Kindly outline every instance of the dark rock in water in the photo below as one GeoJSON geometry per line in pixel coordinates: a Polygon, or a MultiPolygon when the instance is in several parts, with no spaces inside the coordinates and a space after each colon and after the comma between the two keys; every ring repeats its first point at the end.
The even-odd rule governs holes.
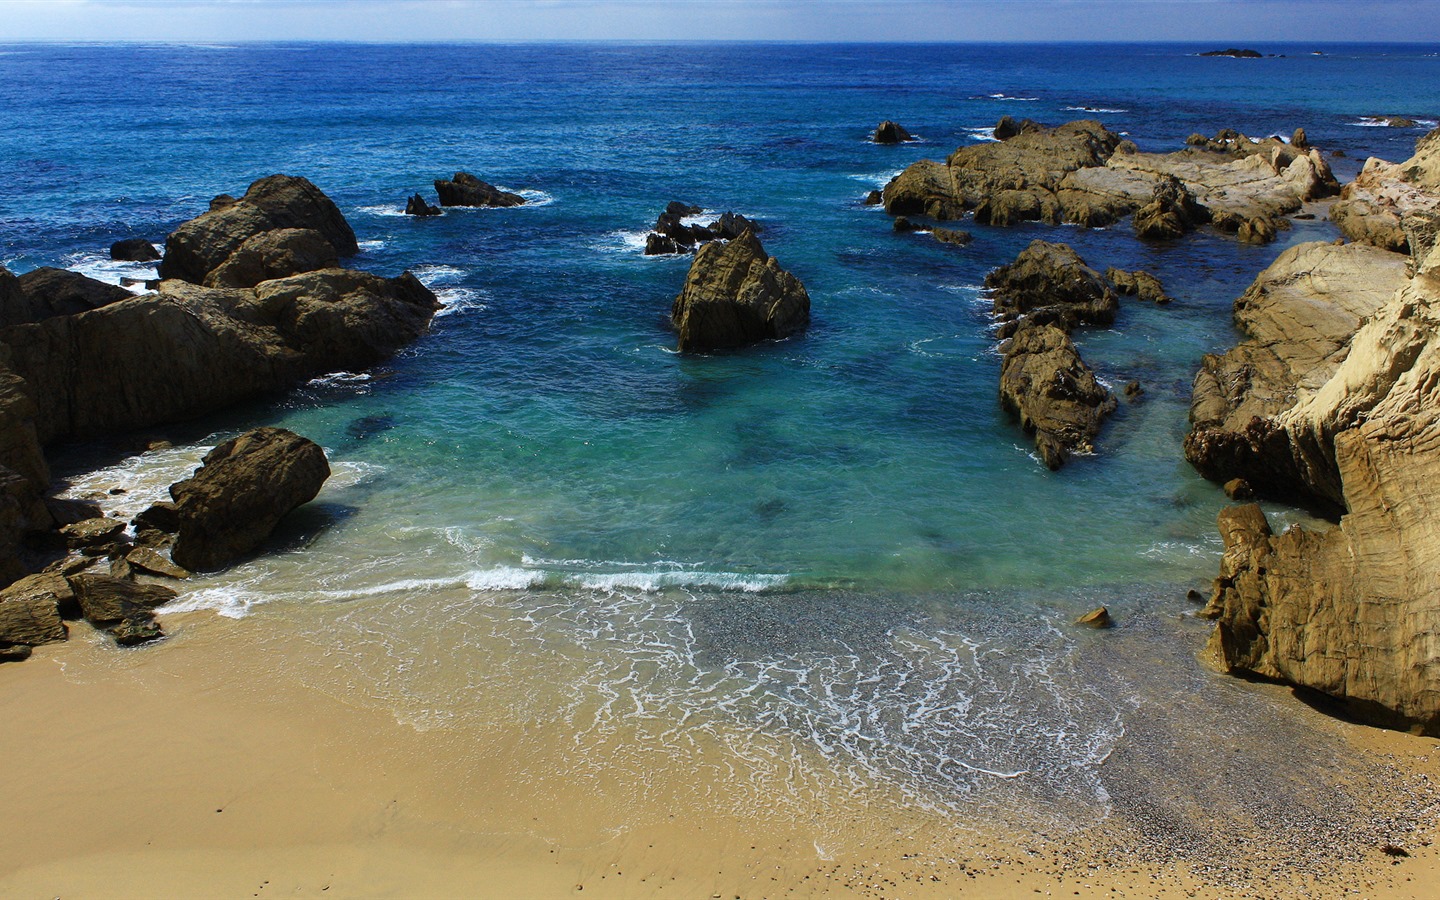
{"type": "Polygon", "coordinates": [[[1188,589],[1186,596],[1187,601],[1196,604],[1201,604],[1206,603],[1208,598],[1198,590],[1192,589],[1188,589]]]}
{"type": "Polygon", "coordinates": [[[162,638],[164,634],[152,617],[142,616],[132,616],[106,629],[119,646],[133,646],[162,638]]]}
{"type": "Polygon", "coordinates": [[[999,141],[1005,141],[1020,134],[1041,132],[1045,130],[1044,126],[1028,118],[1023,119],[1017,122],[1013,117],[1006,115],[999,120],[992,131],[992,136],[999,141]]]}
{"type": "Polygon", "coordinates": [[[892,226],[895,232],[905,233],[923,231],[925,227],[903,216],[899,216],[894,219],[892,226]]]}
{"type": "Polygon", "coordinates": [[[390,415],[370,415],[355,419],[346,426],[346,435],[355,440],[365,440],[396,427],[398,423],[395,417],[390,415]]]}
{"type": "Polygon", "coordinates": [[[0,647],[0,663],[11,662],[20,662],[29,659],[33,652],[31,646],[20,644],[15,645],[0,647]]]}
{"type": "Polygon", "coordinates": [[[239,201],[224,195],[212,202],[210,211],[181,225],[167,238],[165,254],[158,269],[162,279],[178,279],[200,284],[248,240],[264,232],[282,229],[309,229],[320,232],[340,258],[358,254],[358,245],[353,232],[336,205],[317,187],[305,178],[283,175],[272,175],[253,182],[239,201]]]}
{"type": "Polygon", "coordinates": [[[44,266],[16,278],[0,268],[0,307],[0,327],[43,321],[54,317],[71,315],[102,307],[135,296],[121,286],[101,282],[73,271],[44,266]]]}
{"type": "Polygon", "coordinates": [[[134,518],[132,523],[137,532],[148,529],[169,533],[175,533],[179,527],[179,518],[178,507],[173,502],[165,501],[159,501],[140,513],[134,518]]]}
{"type": "Polygon", "coordinates": [[[207,287],[249,288],[266,281],[338,266],[338,257],[331,243],[319,232],[312,229],[276,229],[258,234],[248,239],[204,279],[207,287]]]}
{"type": "Polygon", "coordinates": [[[125,524],[122,520],[101,517],[82,520],[62,527],[60,532],[69,547],[76,549],[91,547],[110,543],[116,540],[125,529],[125,524]]]}
{"type": "Polygon", "coordinates": [[[157,261],[162,258],[160,253],[150,241],[142,238],[130,238],[114,242],[110,248],[110,256],[112,260],[144,262],[157,261]]]}
{"type": "Polygon", "coordinates": [[[190,478],[169,488],[179,513],[179,529],[171,557],[177,565],[190,570],[214,570],[230,564],[254,551],[268,538],[281,519],[293,509],[313,499],[331,473],[323,451],[316,443],[286,430],[267,427],[253,430],[213,448],[205,457],[202,467],[190,478]]]}
{"type": "Polygon", "coordinates": [[[721,214],[708,228],[714,239],[733,240],[748,230],[756,234],[762,233],[762,229],[758,224],[742,215],[729,211],[721,214]]]}
{"type": "Polygon", "coordinates": [[[1014,319],[1024,314],[1059,323],[1067,331],[1077,323],[1107,325],[1113,323],[1118,307],[1118,297],[1110,281],[1090,267],[1067,245],[1036,240],[1018,255],[1014,262],[997,268],[986,277],[985,285],[994,291],[993,312],[1002,319],[1014,319]]]}
{"type": "Polygon", "coordinates": [[[1075,624],[1098,629],[1106,629],[1114,626],[1114,622],[1106,607],[1102,606],[1077,618],[1075,624]]]}
{"type": "Polygon", "coordinates": [[[1132,399],[1137,398],[1144,393],[1144,389],[1138,381],[1134,380],[1130,380],[1124,385],[1123,392],[1126,397],[1132,399]]]}
{"type": "Polygon", "coordinates": [[[912,135],[904,128],[891,120],[884,120],[877,128],[872,136],[872,142],[879,144],[894,144],[913,140],[912,135]]]}
{"type": "Polygon", "coordinates": [[[429,203],[418,193],[411,196],[407,201],[405,211],[407,215],[422,217],[437,216],[442,214],[442,209],[429,203]]]}
{"type": "Polygon", "coordinates": [[[1106,270],[1105,277],[1110,280],[1120,294],[1134,296],[1140,300],[1164,305],[1171,303],[1173,299],[1165,293],[1162,282],[1152,274],[1141,270],[1131,271],[1120,270],[1112,267],[1106,270]]]}
{"type": "Polygon", "coordinates": [[[1172,175],[1165,175],[1156,184],[1151,202],[1135,212],[1133,221],[1136,233],[1140,238],[1161,240],[1176,239],[1191,231],[1198,224],[1207,221],[1209,217],[1180,180],[1172,175]]]}
{"type": "Polygon", "coordinates": [[[1263,217],[1252,217],[1241,224],[1236,232],[1239,240],[1243,242],[1255,244],[1265,244],[1273,242],[1277,236],[1277,227],[1273,220],[1263,217]]]}
{"type": "Polygon", "coordinates": [[[1116,409],[1116,400],[1096,379],[1093,372],[1084,362],[1066,332],[1052,325],[1023,322],[1006,347],[1001,373],[1000,396],[1003,407],[1018,416],[1025,431],[1034,435],[1036,447],[1045,465],[1052,470],[1060,468],[1073,452],[1092,452],[1101,422],[1116,409]]]}
{"type": "Polygon", "coordinates": [[[1330,155],[1335,158],[1346,158],[1347,156],[1346,152],[1341,149],[1337,149],[1332,151],[1330,155]]]}
{"type": "Polygon", "coordinates": [[[1243,502],[1255,500],[1255,494],[1248,481],[1242,478],[1233,478],[1226,482],[1223,487],[1224,492],[1229,499],[1243,502]]]}
{"type": "Polygon", "coordinates": [[[664,213],[678,218],[683,217],[700,214],[704,211],[703,207],[691,205],[678,201],[670,201],[665,208],[664,213]]]}
{"type": "Polygon", "coordinates": [[[862,205],[869,206],[876,206],[883,203],[883,194],[878,190],[872,190],[866,194],[862,205]]]}
{"type": "Polygon", "coordinates": [[[1203,57],[1228,57],[1233,58],[1256,59],[1263,58],[1262,54],[1252,49],[1227,48],[1229,49],[1207,51],[1198,54],[1203,57]]]}
{"type": "Polygon", "coordinates": [[[700,245],[717,240],[733,240],[748,230],[758,233],[761,227],[742,215],[729,211],[723,213],[710,225],[687,224],[682,221],[683,217],[703,212],[703,208],[691,206],[672,201],[660,215],[651,234],[647,236],[645,255],[657,255],[690,252],[700,245]]]}
{"type": "Polygon", "coordinates": [[[967,245],[973,240],[973,236],[968,232],[961,230],[936,227],[929,231],[938,242],[959,246],[967,245]]]}
{"type": "Polygon", "coordinates": [[[687,252],[693,248],[693,244],[686,246],[681,246],[673,237],[653,232],[646,237],[645,255],[669,255],[687,252]]]}
{"type": "Polygon", "coordinates": [[[74,595],[65,579],[57,575],[39,574],[25,577],[0,592],[0,644],[21,644],[35,646],[65,640],[68,632],[62,620],[61,606],[74,603],[74,595]]]}
{"type": "Polygon", "coordinates": [[[1402,128],[1413,128],[1418,127],[1418,123],[1413,119],[1404,116],[1388,115],[1371,115],[1362,117],[1367,120],[1382,124],[1387,127],[1402,128]]]}
{"type": "Polygon", "coordinates": [[[162,586],[139,583],[106,575],[86,573],[74,576],[68,580],[78,599],[83,616],[93,624],[103,627],[145,614],[150,610],[168,603],[178,596],[176,591],[162,586]]]}
{"type": "Polygon", "coordinates": [[[92,501],[75,499],[59,498],[48,498],[44,501],[46,507],[57,526],[65,526],[88,519],[102,518],[104,514],[99,504],[92,501]]]}
{"type": "Polygon", "coordinates": [[[522,205],[526,202],[524,198],[516,194],[504,191],[466,172],[456,172],[452,180],[436,180],[434,184],[442,207],[512,207],[522,205]]]}
{"type": "Polygon", "coordinates": [[[701,248],[692,264],[683,289],[674,302],[671,320],[679,335],[680,351],[700,351],[741,346],[759,341],[786,337],[808,326],[810,302],[804,285],[766,253],[752,231],[747,231],[727,244],[711,243],[701,248]]]}
{"type": "Polygon", "coordinates": [[[124,558],[127,563],[133,567],[150,574],[181,580],[189,578],[191,573],[187,570],[175,564],[151,547],[137,547],[129,552],[124,558]]]}

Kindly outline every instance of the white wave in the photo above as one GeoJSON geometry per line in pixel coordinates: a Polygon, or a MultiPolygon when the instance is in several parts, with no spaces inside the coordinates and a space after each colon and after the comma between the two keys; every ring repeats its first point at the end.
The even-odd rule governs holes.
{"type": "Polygon", "coordinates": [[[481,311],[487,309],[488,305],[484,301],[489,297],[484,292],[476,289],[458,287],[440,288],[435,293],[442,307],[435,313],[435,317],[442,317],[464,312],[481,311]]]}
{"type": "Polygon", "coordinates": [[[443,264],[413,266],[409,270],[415,277],[428,287],[433,288],[437,285],[451,284],[461,279],[468,273],[466,269],[443,264]]]}
{"type": "Polygon", "coordinates": [[[107,254],[93,253],[75,253],[64,256],[63,267],[99,281],[125,287],[137,295],[149,292],[142,282],[159,279],[159,274],[153,263],[112,260],[107,254]],[[125,280],[131,280],[129,284],[121,283],[125,280]]]}
{"type": "Polygon", "coordinates": [[[324,484],[320,496],[323,498],[327,492],[346,489],[370,482],[386,471],[384,466],[356,460],[335,460],[333,451],[327,449],[326,453],[330,460],[331,476],[324,484]]]}
{"type": "Polygon", "coordinates": [[[903,170],[895,170],[890,172],[884,173],[852,174],[848,176],[849,179],[872,185],[877,188],[882,188],[896,177],[902,174],[903,170]]]}
{"type": "Polygon", "coordinates": [[[1037,101],[1041,98],[1035,97],[1026,97],[1012,96],[1001,93],[993,93],[986,96],[991,99],[1003,101],[1009,101],[1032,102],[1037,101]]]}
{"type": "MultiPolygon", "coordinates": [[[[1386,116],[1363,116],[1358,120],[1347,124],[1356,127],[1396,127],[1389,124],[1391,118],[1397,118],[1386,116]]],[[[1414,127],[1433,128],[1437,126],[1437,121],[1433,119],[1413,119],[1414,127]]]]}
{"type": "Polygon", "coordinates": [[[403,205],[375,205],[359,207],[356,211],[376,216],[399,217],[405,217],[407,214],[403,205]]]}
{"type": "Polygon", "coordinates": [[[1078,111],[1092,113],[1121,113],[1128,112],[1128,109],[1120,108],[1110,108],[1087,106],[1067,106],[1062,109],[1069,111],[1078,111]]]}
{"type": "Polygon", "coordinates": [[[188,477],[200,466],[203,457],[219,441],[217,437],[204,443],[164,448],[142,452],[108,466],[66,478],[64,487],[57,495],[64,498],[99,500],[106,513],[119,513],[120,517],[128,521],[155,502],[169,499],[169,486],[188,477]],[[117,494],[109,493],[116,488],[124,492],[117,494]]]}
{"type": "Polygon", "coordinates": [[[336,372],[316,377],[307,382],[306,386],[313,388],[325,388],[345,386],[355,386],[364,385],[373,380],[373,376],[367,373],[336,372]]]}
{"type": "Polygon", "coordinates": [[[501,190],[519,195],[527,202],[521,208],[531,208],[551,205],[556,202],[555,197],[547,192],[533,189],[511,189],[496,185],[501,190]]]}
{"type": "Polygon", "coordinates": [[[629,589],[652,593],[668,588],[706,588],[726,591],[756,593],[782,586],[788,580],[786,575],[750,575],[686,571],[666,571],[662,572],[632,572],[564,578],[565,583],[594,590],[613,591],[629,589]]]}
{"type": "Polygon", "coordinates": [[[1200,542],[1172,540],[1161,540],[1140,551],[1139,555],[1147,559],[1162,560],[1179,560],[1199,558],[1209,558],[1218,554],[1220,548],[1200,542]]]}
{"type": "Polygon", "coordinates": [[[978,141],[982,141],[995,142],[1000,140],[994,136],[994,129],[992,125],[985,127],[975,127],[962,129],[974,139],[978,141]]]}
{"type": "Polygon", "coordinates": [[[472,572],[465,578],[465,584],[471,591],[506,591],[525,590],[538,587],[545,582],[545,572],[509,566],[500,566],[494,568],[472,572]]]}
{"type": "Polygon", "coordinates": [[[363,251],[372,251],[382,249],[387,245],[387,241],[379,239],[371,239],[373,240],[357,241],[359,248],[363,251]]]}
{"type": "MultiPolygon", "coordinates": [[[[639,231],[630,231],[618,230],[607,233],[591,244],[591,248],[604,252],[643,255],[648,236],[651,232],[647,230],[639,231]]],[[[666,257],[662,256],[651,257],[660,260],[666,257]]]]}

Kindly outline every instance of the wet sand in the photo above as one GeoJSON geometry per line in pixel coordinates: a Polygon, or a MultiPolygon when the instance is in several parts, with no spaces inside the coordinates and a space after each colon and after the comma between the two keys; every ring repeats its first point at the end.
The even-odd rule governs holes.
{"type": "MultiPolygon", "coordinates": [[[[514,897],[1133,897],[1433,897],[1440,864],[1424,833],[1396,840],[1410,856],[1387,856],[1380,845],[1324,864],[1267,844],[1266,829],[1209,835],[1231,851],[1187,858],[1122,798],[1100,827],[1060,833],[1006,832],[909,811],[885,798],[838,797],[824,832],[846,836],[833,851],[816,841],[816,823],[738,814],[726,803],[726,782],[666,784],[598,768],[588,777],[520,778],[514,756],[534,755],[523,723],[485,735],[471,729],[413,728],[361,696],[347,703],[307,684],[308,643],[287,648],[275,620],[227,619],[198,613],[167,617],[170,642],[133,651],[115,651],[78,623],[69,643],[40,648],[30,662],[0,668],[0,759],[9,828],[0,848],[0,895],[19,897],[215,896],[514,897]],[[615,827],[613,800],[624,796],[629,826],[615,827]]],[[[1302,708],[1317,729],[1337,730],[1348,744],[1390,773],[1381,784],[1351,785],[1375,797],[1378,815],[1426,801],[1428,782],[1440,778],[1436,741],[1346,724],[1302,708]],[[1414,797],[1385,795],[1399,783],[1419,786],[1414,797]]],[[[1277,687],[1242,685],[1259,696],[1285,693],[1277,687]]],[[[1217,773],[1196,772],[1183,775],[1198,782],[1217,773]]]]}

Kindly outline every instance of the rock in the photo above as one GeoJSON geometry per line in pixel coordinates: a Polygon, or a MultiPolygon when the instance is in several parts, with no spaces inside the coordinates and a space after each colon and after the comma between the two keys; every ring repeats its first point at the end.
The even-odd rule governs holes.
{"type": "Polygon", "coordinates": [[[86,573],[74,576],[68,580],[78,600],[84,617],[93,624],[101,627],[116,624],[130,618],[143,617],[150,610],[174,600],[179,595],[175,591],[159,585],[143,584],[106,575],[86,573]]]}
{"type": "Polygon", "coordinates": [[[741,346],[759,341],[784,338],[808,326],[810,301],[803,284],[766,253],[752,231],[748,231],[726,244],[710,244],[701,248],[693,261],[683,289],[672,306],[672,321],[679,335],[680,351],[700,351],[741,346]]]}
{"type": "Polygon", "coordinates": [[[20,644],[34,646],[66,640],[67,630],[62,620],[61,607],[74,602],[75,597],[64,578],[54,575],[39,574],[25,577],[0,592],[0,644],[20,644]]]}
{"type": "Polygon", "coordinates": [[[106,629],[119,646],[132,646],[159,639],[164,636],[160,627],[151,617],[136,616],[124,620],[106,629]]]}
{"type": "Polygon", "coordinates": [[[130,238],[114,242],[109,249],[111,260],[143,262],[157,261],[162,258],[160,253],[150,241],[142,238],[130,238]]]}
{"type": "Polygon", "coordinates": [[[437,216],[442,214],[441,208],[428,203],[423,196],[417,193],[411,196],[407,201],[404,214],[421,217],[437,216]]]}
{"type": "Polygon", "coordinates": [[[864,206],[876,206],[883,204],[883,196],[880,190],[870,190],[862,201],[864,206]]]}
{"type": "Polygon", "coordinates": [[[1158,240],[1171,240],[1181,237],[1193,229],[1197,223],[1206,221],[1210,218],[1199,206],[1185,185],[1173,175],[1161,176],[1155,186],[1150,203],[1135,212],[1133,222],[1136,233],[1140,238],[1158,240]]]}
{"type": "Polygon", "coordinates": [[[1249,483],[1242,478],[1235,478],[1226,482],[1223,486],[1224,493],[1230,500],[1247,502],[1255,499],[1255,494],[1249,483]]]}
{"type": "MultiPolygon", "coordinates": [[[[128,581],[134,579],[135,573],[134,568],[124,556],[112,555],[109,560],[108,570],[111,577],[128,581]]],[[[118,549],[117,552],[123,552],[118,549]]]]}
{"type": "Polygon", "coordinates": [[[1018,416],[1025,431],[1034,435],[1036,446],[1045,465],[1053,470],[1062,466],[1073,452],[1092,452],[1101,423],[1116,407],[1116,400],[1096,379],[1064,331],[1052,325],[1022,322],[1006,348],[1001,372],[1000,397],[1003,407],[1018,416]]]}
{"type": "Polygon", "coordinates": [[[51,514],[44,501],[50,482],[49,470],[43,455],[37,427],[40,423],[38,410],[24,381],[8,369],[11,361],[9,348],[0,343],[0,586],[25,575],[29,568],[22,558],[28,539],[37,534],[48,532],[54,525],[51,514]]]}
{"type": "Polygon", "coordinates": [[[748,230],[758,235],[763,230],[758,224],[742,215],[728,211],[721,214],[714,223],[707,227],[713,239],[733,240],[748,230]]]}
{"type": "Polygon", "coordinates": [[[320,232],[312,229],[276,229],[258,234],[246,240],[225,261],[206,276],[204,284],[210,287],[250,288],[266,281],[338,266],[339,260],[333,246],[320,232]]]}
{"type": "Polygon", "coordinates": [[[1296,128],[1290,142],[1295,149],[1305,151],[1310,149],[1310,145],[1306,133],[1303,128],[1296,128]]]}
{"type": "Polygon", "coordinates": [[[1412,158],[1398,165],[1371,158],[1352,183],[1345,186],[1330,212],[1330,218],[1349,239],[1399,252],[1410,252],[1418,259],[1424,259],[1435,240],[1435,223],[1440,217],[1440,128],[1419,139],[1412,158]],[[1411,247],[1412,235],[1417,239],[1418,246],[1411,247]]]}
{"type": "Polygon", "coordinates": [[[894,144],[913,140],[912,135],[904,128],[891,120],[885,120],[877,127],[872,136],[872,142],[879,144],[894,144]]]}
{"type": "Polygon", "coordinates": [[[1036,240],[1018,255],[1014,262],[997,268],[986,277],[985,285],[993,291],[993,312],[1004,321],[1025,315],[1057,323],[1067,331],[1076,324],[1108,325],[1113,323],[1118,307],[1118,297],[1109,280],[1088,266],[1069,245],[1036,240]]]}
{"type": "Polygon", "coordinates": [[[33,652],[31,647],[27,645],[14,645],[10,646],[0,647],[0,663],[11,662],[20,662],[29,659],[33,652]]]}
{"type": "Polygon", "coordinates": [[[1247,338],[1223,356],[1207,355],[1194,381],[1190,414],[1191,430],[1185,441],[1186,458],[1206,477],[1221,483],[1240,476],[1263,495],[1312,497],[1333,504],[1340,502],[1339,486],[1329,480],[1317,495],[1274,423],[1272,418],[1327,383],[1348,354],[1351,338],[1362,321],[1376,313],[1405,281],[1405,257],[1361,244],[1305,243],[1285,250],[1234,304],[1236,325],[1247,338]]]}
{"type": "Polygon", "coordinates": [[[527,201],[519,195],[504,191],[466,172],[456,172],[452,181],[436,180],[434,184],[442,207],[512,207],[522,205],[527,201]]]}
{"type": "Polygon", "coordinates": [[[1171,303],[1173,299],[1165,292],[1162,282],[1152,274],[1141,270],[1131,271],[1120,270],[1112,267],[1106,270],[1105,277],[1114,285],[1117,292],[1122,295],[1133,296],[1140,300],[1164,305],[1171,303]]]}
{"type": "Polygon", "coordinates": [[[144,510],[133,519],[132,523],[137,532],[145,530],[156,530],[166,533],[173,533],[179,530],[179,515],[177,506],[173,502],[165,501],[159,501],[144,510]]]}
{"type": "Polygon", "coordinates": [[[1108,611],[1107,607],[1102,606],[1079,617],[1075,620],[1075,624],[1096,629],[1107,629],[1113,627],[1114,622],[1108,611]]]}
{"type": "Polygon", "coordinates": [[[199,285],[249,239],[265,232],[283,229],[307,229],[318,231],[331,245],[339,258],[358,254],[358,246],[353,232],[338,208],[319,188],[305,178],[282,175],[272,175],[254,182],[239,201],[224,195],[211,203],[211,210],[181,225],[167,238],[165,255],[159,266],[161,279],[180,279],[199,285]]]}
{"type": "Polygon", "coordinates": [[[973,208],[978,222],[1003,225],[1036,218],[1056,225],[1062,220],[1062,206],[1056,194],[1066,174],[1079,169],[1103,165],[1121,140],[1096,121],[1077,121],[1053,128],[1001,119],[996,132],[1007,136],[999,142],[966,146],[955,151],[944,164],[926,160],[912,165],[886,185],[883,194],[885,209],[892,215],[927,215],[939,221],[957,219],[973,208]]]}
{"type": "Polygon", "coordinates": [[[684,203],[680,201],[670,201],[665,208],[664,213],[676,217],[682,217],[698,215],[704,212],[704,207],[684,203]]]}
{"type": "Polygon", "coordinates": [[[24,274],[15,279],[9,295],[0,306],[0,327],[8,327],[91,310],[135,296],[125,288],[95,280],[76,272],[56,268],[44,267],[24,274]]]}
{"type": "Polygon", "coordinates": [[[174,541],[174,535],[157,529],[145,528],[137,531],[133,544],[137,548],[147,548],[158,551],[162,550],[167,551],[173,547],[174,541]]]}
{"type": "Polygon", "coordinates": [[[125,522],[115,519],[101,517],[86,519],[61,527],[60,532],[69,547],[76,549],[94,547],[114,542],[125,530],[125,522]]]}
{"type": "Polygon", "coordinates": [[[1257,244],[1265,244],[1273,242],[1277,236],[1277,229],[1274,221],[1265,217],[1254,217],[1241,224],[1237,232],[1238,239],[1243,242],[1257,244]]]}
{"type": "Polygon", "coordinates": [[[920,231],[924,230],[924,227],[903,216],[897,216],[893,222],[893,231],[900,233],[907,233],[920,231]]]}
{"type": "Polygon", "coordinates": [[[1229,49],[1207,51],[1198,54],[1203,57],[1225,57],[1241,59],[1255,59],[1262,58],[1262,54],[1252,49],[1248,49],[1228,48],[1229,49]]]}
{"type": "Polygon", "coordinates": [[[179,530],[171,556],[177,565],[190,570],[214,570],[230,564],[253,552],[268,538],[280,520],[292,510],[314,498],[331,472],[323,451],[316,443],[286,430],[268,427],[255,429],[214,448],[205,457],[202,467],[190,478],[170,487],[179,513],[179,530]]]}
{"type": "Polygon", "coordinates": [[[141,546],[132,550],[124,556],[125,561],[135,568],[151,574],[181,580],[189,578],[191,573],[163,556],[153,548],[141,546]]]}
{"type": "Polygon", "coordinates": [[[962,230],[937,227],[929,231],[935,239],[940,242],[957,246],[963,246],[972,242],[973,236],[968,232],[962,230]]]}
{"type": "Polygon", "coordinates": [[[1202,604],[1207,602],[1206,596],[1199,591],[1194,589],[1188,589],[1186,595],[1187,601],[1196,604],[1202,604]]]}
{"type": "Polygon", "coordinates": [[[1044,126],[1028,118],[1024,118],[1018,122],[1007,114],[1001,118],[992,130],[992,135],[996,140],[1005,141],[1020,134],[1042,132],[1046,130],[1044,126]]]}
{"type": "Polygon", "coordinates": [[[647,235],[644,255],[665,255],[683,253],[693,249],[693,245],[681,246],[673,237],[653,232],[647,235]]]}
{"type": "Polygon", "coordinates": [[[54,522],[57,526],[65,526],[88,519],[102,518],[105,514],[99,504],[89,500],[61,498],[46,498],[44,503],[54,522]]]}
{"type": "Polygon", "coordinates": [[[1136,380],[1130,380],[1124,385],[1123,392],[1124,396],[1130,399],[1134,399],[1143,395],[1144,390],[1140,383],[1136,380]]]}
{"type": "Polygon", "coordinates": [[[12,372],[25,380],[25,395],[37,408],[33,419],[40,443],[132,430],[197,416],[239,401],[266,395],[329,372],[362,370],[381,361],[424,331],[439,304],[434,295],[409,273],[393,279],[342,269],[327,269],[260,283],[255,289],[205,288],[174,280],[163,282],[159,291],[85,313],[0,330],[0,341],[10,346],[12,372]]]}

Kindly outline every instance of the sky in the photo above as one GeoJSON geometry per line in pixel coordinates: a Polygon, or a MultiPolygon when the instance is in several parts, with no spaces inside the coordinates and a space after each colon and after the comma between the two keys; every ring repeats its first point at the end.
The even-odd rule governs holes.
{"type": "Polygon", "coordinates": [[[0,0],[0,41],[168,41],[229,42],[269,40],[412,42],[417,41],[731,40],[832,41],[1189,41],[1248,46],[1269,42],[1412,41],[1440,43],[1440,0],[0,0]]]}

